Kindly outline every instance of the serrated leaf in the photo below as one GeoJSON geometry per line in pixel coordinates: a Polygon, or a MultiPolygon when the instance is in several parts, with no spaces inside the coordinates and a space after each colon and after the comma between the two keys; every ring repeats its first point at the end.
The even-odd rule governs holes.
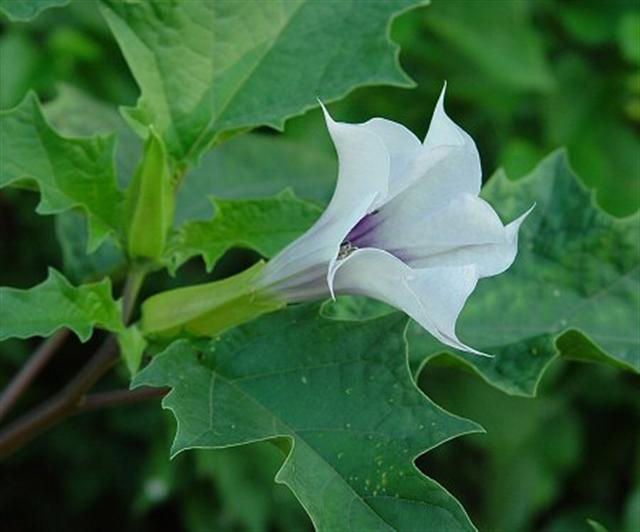
{"type": "MultiPolygon", "coordinates": [[[[276,443],[266,441],[241,446],[212,450],[194,451],[196,470],[201,478],[210,478],[214,482],[222,505],[225,509],[224,519],[230,526],[243,530],[260,532],[269,530],[298,531],[311,531],[311,523],[296,499],[286,486],[274,484],[273,478],[280,466],[285,455],[276,443]]],[[[208,514],[202,528],[215,527],[208,514]]],[[[166,462],[166,447],[163,456],[166,462]]]]}
{"type": "Polygon", "coordinates": [[[325,2],[313,0],[254,2],[212,2],[202,1],[157,3],[149,0],[133,3],[104,0],[103,12],[141,89],[141,96],[136,108],[125,111],[129,119],[140,132],[152,123],[163,137],[170,153],[180,166],[195,161],[212,142],[235,131],[262,125],[281,127],[286,119],[316,105],[318,98],[328,101],[338,98],[358,86],[372,84],[411,85],[410,80],[398,66],[398,49],[388,38],[389,20],[402,11],[425,2],[414,0],[363,2],[325,2]]]}
{"type": "Polygon", "coordinates": [[[43,106],[43,111],[48,122],[63,136],[78,137],[85,137],[99,135],[115,134],[117,138],[116,153],[116,163],[118,182],[122,187],[127,186],[142,155],[143,142],[131,129],[117,111],[117,107],[97,99],[75,87],[65,84],[58,84],[56,88],[56,97],[43,106]]]}
{"type": "Polygon", "coordinates": [[[114,137],[64,138],[52,129],[46,121],[35,95],[29,94],[21,104],[13,109],[0,112],[0,187],[12,185],[19,186],[34,183],[40,191],[41,198],[36,211],[41,214],[56,214],[78,207],[87,214],[90,228],[89,250],[94,250],[108,234],[118,232],[120,228],[122,195],[116,184],[113,167],[114,137]]]}
{"type": "Polygon", "coordinates": [[[215,213],[213,220],[187,222],[177,232],[169,245],[168,254],[171,269],[175,271],[181,265],[192,257],[201,255],[205,262],[207,270],[211,270],[219,258],[231,247],[244,247],[253,249],[265,257],[271,257],[309,228],[321,213],[321,209],[315,205],[298,198],[288,189],[274,197],[249,200],[226,200],[213,198],[215,213]]]}
{"type": "Polygon", "coordinates": [[[71,281],[77,283],[95,280],[123,271],[126,264],[126,258],[122,248],[116,245],[112,237],[107,237],[93,253],[87,253],[88,241],[87,223],[81,213],[74,211],[69,211],[55,216],[55,226],[56,236],[60,246],[62,254],[63,272],[71,281]]]}
{"type": "MultiPolygon", "coordinates": [[[[458,353],[455,360],[471,367],[490,383],[511,394],[532,395],[547,366],[559,355],[577,359],[603,362],[636,372],[640,370],[640,215],[618,220],[598,208],[569,166],[564,151],[558,151],[546,158],[529,176],[514,182],[499,171],[483,189],[483,195],[497,210],[504,220],[512,220],[534,202],[538,204],[520,231],[518,258],[510,270],[496,278],[481,281],[458,322],[458,332],[466,343],[496,356],[492,359],[458,353]]],[[[446,350],[414,325],[407,332],[413,366],[418,369],[429,360],[446,350]]]]}
{"type": "MultiPolygon", "coordinates": [[[[317,146],[318,135],[314,135],[312,139],[299,140],[286,134],[277,136],[258,133],[249,133],[238,136],[210,151],[203,157],[200,165],[192,170],[178,191],[176,214],[176,222],[180,223],[194,218],[206,220],[212,216],[211,196],[228,199],[241,199],[273,196],[289,186],[297,196],[327,204],[334,190],[337,171],[337,162],[331,147],[317,146]]],[[[319,112],[315,123],[325,125],[319,112]]]]}
{"type": "MultiPolygon", "coordinates": [[[[127,125],[118,113],[116,108],[96,99],[72,86],[62,84],[57,87],[57,93],[55,99],[45,104],[43,110],[47,121],[62,135],[75,137],[80,136],[90,136],[114,132],[117,138],[116,153],[115,158],[119,184],[124,187],[129,183],[142,153],[142,142],[127,125]]],[[[79,212],[69,211],[56,216],[56,236],[63,254],[63,271],[71,281],[80,282],[97,279],[123,269],[126,264],[126,257],[121,247],[116,244],[113,237],[108,236],[93,253],[87,253],[88,241],[86,223],[79,212]]]]}
{"type": "Polygon", "coordinates": [[[291,441],[290,453],[275,479],[289,486],[308,512],[317,530],[400,530],[415,531],[417,523],[422,530],[473,530],[463,508],[440,486],[420,473],[411,461],[420,454],[456,436],[479,429],[476,424],[445,412],[419,392],[408,371],[402,334],[406,319],[398,313],[368,322],[342,322],[320,319],[316,306],[296,306],[232,330],[217,341],[194,343],[178,340],[137,375],[133,385],[169,386],[173,388],[162,404],[177,417],[178,429],[172,453],[191,448],[219,448],[267,439],[285,438],[291,441]]]}
{"type": "Polygon", "coordinates": [[[0,0],[0,11],[5,13],[11,20],[25,22],[33,19],[42,11],[54,7],[61,7],[68,4],[71,0],[0,0]]]}
{"type": "MultiPolygon", "coordinates": [[[[556,503],[566,489],[570,478],[579,467],[585,453],[579,416],[574,405],[567,395],[557,389],[533,400],[527,398],[510,396],[486,384],[467,371],[434,365],[422,374],[418,384],[437,402],[447,410],[480,423],[486,430],[486,434],[465,438],[458,449],[444,447],[440,452],[440,458],[447,454],[453,461],[449,465],[456,471],[447,474],[447,481],[463,493],[476,493],[474,518],[478,520],[480,530],[514,532],[527,530],[536,517],[556,503]]],[[[439,461],[427,455],[426,460],[432,467],[439,461]]],[[[566,526],[555,530],[577,530],[566,526]]],[[[441,463],[434,466],[443,471],[441,463]]]]}
{"type": "Polygon", "coordinates": [[[26,338],[34,336],[49,336],[59,329],[65,327],[73,330],[81,341],[88,340],[95,326],[114,331],[123,329],[120,305],[112,297],[110,279],[105,279],[101,282],[74,287],[57,271],[50,267],[48,277],[43,283],[28,289],[19,289],[0,287],[0,341],[10,338],[26,338]]]}

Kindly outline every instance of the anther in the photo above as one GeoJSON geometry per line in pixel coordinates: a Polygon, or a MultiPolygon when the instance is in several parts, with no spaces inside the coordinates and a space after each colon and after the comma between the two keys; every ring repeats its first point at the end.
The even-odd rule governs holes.
{"type": "Polygon", "coordinates": [[[338,254],[337,258],[340,259],[344,259],[349,256],[352,252],[358,249],[357,247],[353,245],[350,241],[344,241],[341,245],[338,254]]]}

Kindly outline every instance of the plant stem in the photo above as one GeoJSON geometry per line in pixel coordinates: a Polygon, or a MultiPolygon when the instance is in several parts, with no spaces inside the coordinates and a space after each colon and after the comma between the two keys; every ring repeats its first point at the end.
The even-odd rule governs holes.
{"type": "Polygon", "coordinates": [[[43,342],[31,356],[29,360],[13,378],[7,386],[0,397],[0,420],[2,420],[29,386],[35,378],[45,367],[68,337],[70,331],[67,329],[61,329],[55,334],[43,342]]]}
{"type": "Polygon", "coordinates": [[[28,442],[48,429],[74,413],[86,392],[91,388],[100,377],[110,369],[117,360],[119,352],[115,337],[109,336],[77,376],[64,387],[58,394],[13,423],[0,433],[0,458],[5,458],[28,442]]]}
{"type": "Polygon", "coordinates": [[[101,408],[119,406],[127,404],[132,404],[146,400],[164,397],[168,392],[169,388],[160,388],[145,387],[131,391],[127,389],[117,390],[87,395],[82,403],[78,405],[76,413],[86,412],[96,410],[101,408]]]}
{"type": "Polygon", "coordinates": [[[128,324],[138,295],[147,272],[137,269],[132,269],[127,277],[123,291],[123,323],[128,324]]]}
{"type": "MultiPolygon", "coordinates": [[[[0,433],[0,458],[5,458],[36,437],[58,423],[76,413],[86,401],[85,395],[102,376],[116,363],[119,357],[119,349],[117,340],[114,336],[110,335],[76,376],[56,395],[14,422],[0,433]]],[[[123,318],[126,324],[130,316],[138,293],[144,278],[144,272],[131,272],[127,278],[123,294],[123,318]]]]}

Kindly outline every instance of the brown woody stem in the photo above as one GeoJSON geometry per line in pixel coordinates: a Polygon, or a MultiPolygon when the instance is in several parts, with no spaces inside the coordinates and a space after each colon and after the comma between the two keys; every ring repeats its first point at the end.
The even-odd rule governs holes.
{"type": "MultiPolygon", "coordinates": [[[[115,337],[110,335],[76,376],[56,395],[12,423],[0,433],[0,459],[5,458],[42,433],[67,418],[86,409],[91,410],[91,405],[95,403],[95,398],[90,401],[88,409],[86,394],[94,385],[117,361],[119,357],[119,346],[115,337]]],[[[123,293],[123,315],[126,324],[131,314],[135,300],[145,275],[139,272],[132,272],[127,279],[123,293]]],[[[105,401],[104,396],[96,402],[105,401]]]]}
{"type": "Polygon", "coordinates": [[[51,337],[44,341],[32,355],[28,361],[14,377],[7,386],[0,397],[0,421],[4,418],[36,377],[45,367],[68,337],[70,331],[67,329],[61,329],[51,337]]]}
{"type": "Polygon", "coordinates": [[[82,403],[78,406],[77,413],[81,413],[95,410],[103,408],[120,406],[128,404],[133,404],[144,401],[164,397],[168,392],[169,388],[159,388],[145,387],[134,390],[123,389],[87,395],[82,403]]]}

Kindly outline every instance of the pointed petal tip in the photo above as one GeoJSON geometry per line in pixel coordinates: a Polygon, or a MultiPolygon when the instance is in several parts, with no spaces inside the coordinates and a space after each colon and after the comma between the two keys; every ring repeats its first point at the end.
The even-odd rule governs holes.
{"type": "Polygon", "coordinates": [[[324,117],[327,124],[333,124],[337,123],[335,121],[330,114],[325,104],[318,98],[317,99],[317,100],[323,112],[324,117]]]}
{"type": "Polygon", "coordinates": [[[482,352],[470,347],[465,345],[465,351],[466,351],[472,354],[486,358],[492,359],[495,358],[495,355],[490,354],[482,352]]]}
{"type": "Polygon", "coordinates": [[[434,331],[427,331],[435,337],[439,341],[445,345],[460,351],[488,358],[494,358],[494,355],[488,354],[471,347],[460,341],[454,331],[446,332],[441,329],[437,329],[434,331]]]}
{"type": "Polygon", "coordinates": [[[517,218],[508,224],[505,228],[507,232],[507,237],[511,240],[516,236],[518,232],[520,227],[532,211],[536,208],[537,204],[534,202],[531,207],[517,218]]]}
{"type": "Polygon", "coordinates": [[[476,355],[488,358],[494,358],[494,355],[488,354],[471,347],[460,341],[455,334],[452,336],[439,331],[439,332],[443,337],[441,341],[445,340],[444,343],[456,349],[476,355]]]}
{"type": "MultiPolygon", "coordinates": [[[[445,81],[433,111],[428,131],[423,143],[426,147],[441,145],[460,146],[464,146],[468,136],[449,116],[445,110],[444,102],[446,93],[447,85],[445,81]]],[[[472,144],[474,142],[468,137],[472,144]]]]}
{"type": "Polygon", "coordinates": [[[447,85],[447,81],[446,80],[443,82],[443,86],[440,92],[437,102],[436,107],[440,107],[444,110],[444,102],[446,94],[447,85]]]}

